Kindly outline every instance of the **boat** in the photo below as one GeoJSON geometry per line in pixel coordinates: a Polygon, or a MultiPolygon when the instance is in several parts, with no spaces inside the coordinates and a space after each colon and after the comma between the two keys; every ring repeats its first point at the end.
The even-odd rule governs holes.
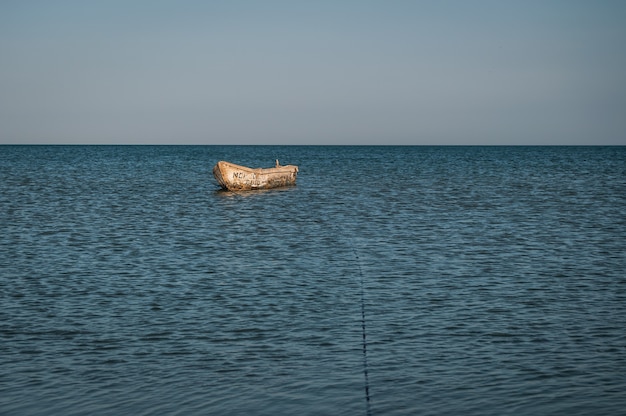
{"type": "Polygon", "coordinates": [[[292,165],[281,166],[277,160],[274,168],[251,168],[224,161],[217,162],[213,169],[213,174],[216,180],[223,190],[233,191],[260,190],[295,185],[298,171],[298,166],[292,165]]]}

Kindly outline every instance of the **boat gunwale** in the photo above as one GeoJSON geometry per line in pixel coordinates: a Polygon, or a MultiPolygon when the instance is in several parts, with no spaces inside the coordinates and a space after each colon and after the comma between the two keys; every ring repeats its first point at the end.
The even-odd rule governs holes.
{"type": "Polygon", "coordinates": [[[298,172],[298,166],[294,165],[281,165],[277,167],[265,168],[251,168],[246,166],[235,164],[231,162],[224,161],[220,161],[215,165],[221,170],[223,165],[232,169],[241,170],[252,173],[261,174],[281,173],[286,172],[298,172]]]}

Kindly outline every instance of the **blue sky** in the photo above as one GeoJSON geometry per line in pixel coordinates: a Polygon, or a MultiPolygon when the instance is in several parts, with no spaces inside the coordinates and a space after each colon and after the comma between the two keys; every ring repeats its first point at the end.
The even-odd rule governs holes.
{"type": "Polygon", "coordinates": [[[242,1],[145,0],[71,1],[0,0],[0,143],[249,144],[557,144],[626,144],[626,2],[605,0],[381,1],[242,1]]]}

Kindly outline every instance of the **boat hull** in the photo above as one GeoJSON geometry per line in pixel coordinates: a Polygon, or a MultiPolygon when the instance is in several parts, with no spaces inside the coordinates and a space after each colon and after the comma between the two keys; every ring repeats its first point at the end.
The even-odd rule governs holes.
{"type": "Polygon", "coordinates": [[[277,164],[275,168],[261,168],[255,169],[239,165],[224,161],[220,161],[213,167],[213,174],[217,182],[224,190],[235,191],[239,191],[276,188],[295,185],[298,171],[298,167],[294,165],[281,166],[277,164]]]}

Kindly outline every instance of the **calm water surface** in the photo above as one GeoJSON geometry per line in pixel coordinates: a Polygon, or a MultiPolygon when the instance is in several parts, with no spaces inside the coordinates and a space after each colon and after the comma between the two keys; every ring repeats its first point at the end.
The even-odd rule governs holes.
{"type": "Polygon", "coordinates": [[[623,414],[626,400],[626,147],[469,147],[109,146],[0,146],[0,415],[216,414],[243,415],[449,415],[556,415],[623,414]],[[301,166],[297,187],[239,194],[219,191],[210,173],[214,163],[222,159],[253,166],[272,166],[275,160],[301,166]]]}

